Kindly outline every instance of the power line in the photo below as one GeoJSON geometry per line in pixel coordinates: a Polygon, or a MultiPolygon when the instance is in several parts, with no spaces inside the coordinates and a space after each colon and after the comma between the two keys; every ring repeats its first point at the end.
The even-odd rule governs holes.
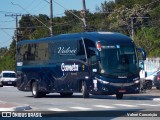
{"type": "MultiPolygon", "coordinates": [[[[66,9],[66,8],[54,0],[52,1],[61,7],[65,10],[69,12],[70,13],[83,22],[85,29],[87,27],[86,22],[84,18],[80,18],[79,16],[75,14],[71,11],[66,9]]],[[[85,0],[83,3],[84,4],[83,7],[85,4],[85,0]]],[[[49,1],[45,0],[43,0],[47,2],[49,1]]]]}
{"type": "Polygon", "coordinates": [[[9,21],[0,21],[1,22],[5,23],[6,22],[13,22],[15,20],[11,20],[9,21]]]}
{"type": "Polygon", "coordinates": [[[5,14],[6,17],[16,17],[16,34],[15,32],[16,39],[16,43],[18,40],[18,16],[21,16],[21,14],[8,14],[10,15],[5,14]]]}
{"type": "MultiPolygon", "coordinates": [[[[13,6],[14,5],[15,5],[19,7],[29,14],[30,14],[28,11],[18,4],[11,2],[13,6]]],[[[40,20],[36,17],[34,16],[33,15],[34,18],[46,27],[50,30],[50,28],[40,20]]]]}

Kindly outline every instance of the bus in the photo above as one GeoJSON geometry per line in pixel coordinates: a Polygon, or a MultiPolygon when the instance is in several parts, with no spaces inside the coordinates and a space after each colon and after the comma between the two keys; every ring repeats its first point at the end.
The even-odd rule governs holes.
{"type": "Polygon", "coordinates": [[[71,97],[75,92],[82,93],[83,98],[88,98],[90,94],[97,95],[114,95],[115,93],[117,99],[122,99],[124,94],[134,94],[140,92],[139,61],[138,53],[140,53],[142,60],[146,58],[145,52],[142,48],[137,48],[133,40],[129,37],[125,35],[119,33],[113,32],[84,32],[82,33],[62,34],[56,36],[34,40],[24,40],[17,43],[16,56],[17,87],[21,91],[31,91],[34,98],[42,97],[50,93],[60,93],[60,95],[65,96],[71,97]]]}

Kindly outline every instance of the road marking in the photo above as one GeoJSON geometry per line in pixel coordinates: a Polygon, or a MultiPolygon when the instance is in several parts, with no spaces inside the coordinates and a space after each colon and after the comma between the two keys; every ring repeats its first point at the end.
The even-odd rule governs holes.
{"type": "Polygon", "coordinates": [[[69,107],[71,108],[81,110],[91,110],[91,108],[81,107],[69,107]]]}
{"type": "Polygon", "coordinates": [[[135,105],[122,104],[113,104],[117,106],[130,107],[139,107],[135,105]]]}
{"type": "Polygon", "coordinates": [[[147,106],[151,106],[155,107],[158,106],[156,107],[160,106],[160,104],[153,105],[151,104],[139,104],[137,105],[147,106]]]}
{"type": "Polygon", "coordinates": [[[160,101],[160,98],[153,98],[153,101],[160,101]]]}
{"type": "Polygon", "coordinates": [[[112,106],[99,105],[94,105],[94,107],[104,108],[108,109],[113,108],[117,108],[112,106]]]}
{"type": "Polygon", "coordinates": [[[67,111],[67,110],[56,108],[52,108],[48,110],[52,111],[67,111]]]}

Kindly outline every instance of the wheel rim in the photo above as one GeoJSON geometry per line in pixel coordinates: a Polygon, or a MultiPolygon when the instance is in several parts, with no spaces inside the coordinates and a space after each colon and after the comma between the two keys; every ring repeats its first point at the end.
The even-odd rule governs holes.
{"type": "Polygon", "coordinates": [[[36,88],[37,87],[33,86],[32,91],[33,95],[36,95],[37,91],[36,93],[36,88]]]}
{"type": "Polygon", "coordinates": [[[84,83],[82,86],[82,92],[84,95],[84,83]]]}

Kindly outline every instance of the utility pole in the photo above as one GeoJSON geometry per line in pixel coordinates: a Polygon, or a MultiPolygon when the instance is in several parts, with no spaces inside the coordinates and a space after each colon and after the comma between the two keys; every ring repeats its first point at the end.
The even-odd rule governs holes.
{"type": "Polygon", "coordinates": [[[150,17],[131,17],[131,35],[132,33],[131,37],[133,41],[134,39],[134,19],[141,18],[146,19],[150,17]]]}
{"type": "Polygon", "coordinates": [[[16,31],[15,35],[16,39],[16,44],[18,41],[18,16],[23,16],[20,14],[13,14],[7,15],[5,14],[6,17],[15,17],[16,21],[16,31]]]}
{"type": "Polygon", "coordinates": [[[131,17],[131,35],[133,41],[134,39],[134,25],[133,21],[134,17],[131,17]]]}
{"type": "Polygon", "coordinates": [[[84,25],[84,30],[87,31],[87,27],[86,18],[86,5],[85,0],[82,0],[83,8],[82,13],[81,11],[82,16],[82,20],[84,25]]]}
{"type": "Polygon", "coordinates": [[[52,0],[50,0],[50,36],[53,36],[53,11],[52,0]]]}

